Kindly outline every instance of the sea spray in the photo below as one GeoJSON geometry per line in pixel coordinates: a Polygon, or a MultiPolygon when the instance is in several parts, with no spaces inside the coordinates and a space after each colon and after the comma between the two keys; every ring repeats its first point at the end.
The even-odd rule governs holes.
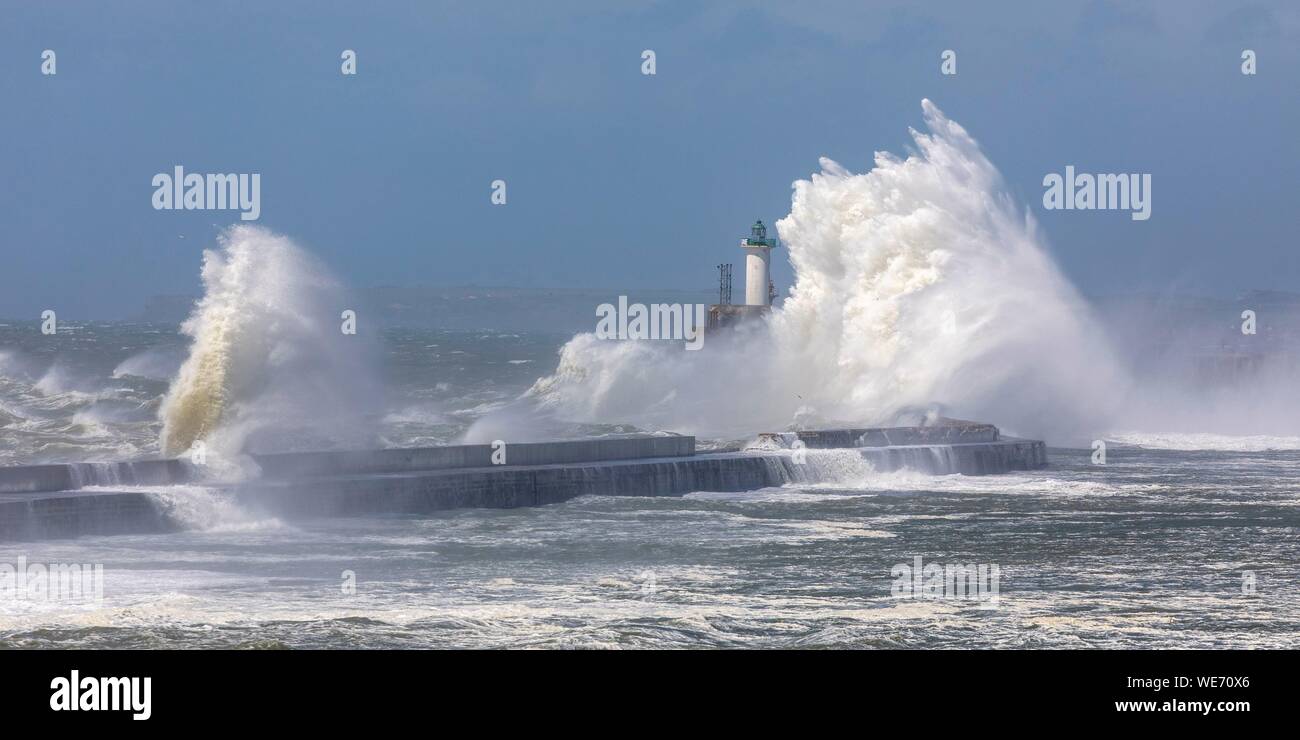
{"type": "Polygon", "coordinates": [[[1098,425],[1126,390],[1127,381],[1086,306],[1049,259],[1034,219],[1011,198],[1000,175],[969,134],[928,101],[921,102],[929,133],[911,132],[917,149],[906,159],[878,152],[872,171],[857,175],[829,159],[821,159],[822,172],[795,183],[791,213],[776,224],[796,274],[788,299],[767,318],[696,354],[645,342],[602,342],[579,334],[563,348],[557,373],[536,383],[526,396],[548,410],[581,421],[622,421],[713,436],[838,421],[866,424],[887,422],[904,409],[940,405],[948,414],[991,420],[1016,433],[1075,438],[1098,425]]]}
{"type": "Polygon", "coordinates": [[[181,330],[193,340],[188,355],[162,402],[162,454],[176,457],[201,440],[207,451],[225,460],[241,453],[372,442],[366,415],[376,407],[370,345],[363,337],[344,335],[339,329],[339,313],[348,306],[339,283],[311,257],[286,238],[256,226],[239,225],[222,233],[219,249],[205,251],[201,278],[206,292],[181,330]]]}
{"type": "Polygon", "coordinates": [[[186,530],[213,532],[250,532],[283,530],[285,526],[278,518],[260,515],[244,507],[230,491],[195,485],[173,485],[154,488],[135,489],[145,493],[164,517],[176,527],[186,530]]]}
{"type": "Polygon", "coordinates": [[[119,363],[112,372],[112,378],[119,379],[134,377],[151,380],[168,381],[175,377],[184,358],[183,352],[172,346],[152,347],[133,355],[119,363]]]}

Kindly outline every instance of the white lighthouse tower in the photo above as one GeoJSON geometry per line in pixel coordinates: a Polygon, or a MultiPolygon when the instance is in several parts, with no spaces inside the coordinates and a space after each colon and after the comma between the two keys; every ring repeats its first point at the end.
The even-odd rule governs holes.
{"type": "Polygon", "coordinates": [[[719,303],[709,307],[707,328],[710,332],[730,327],[741,322],[764,316],[770,309],[772,301],[776,294],[770,278],[770,253],[778,244],[778,239],[767,237],[767,230],[760,219],[751,229],[751,237],[741,240],[740,245],[746,254],[745,279],[745,299],[743,304],[735,305],[731,304],[731,264],[720,264],[719,303]]]}
{"type": "Polygon", "coordinates": [[[766,228],[759,219],[751,229],[751,237],[742,240],[740,245],[746,254],[746,276],[745,305],[750,306],[769,306],[772,298],[770,276],[770,252],[776,245],[776,239],[768,239],[766,228]]]}

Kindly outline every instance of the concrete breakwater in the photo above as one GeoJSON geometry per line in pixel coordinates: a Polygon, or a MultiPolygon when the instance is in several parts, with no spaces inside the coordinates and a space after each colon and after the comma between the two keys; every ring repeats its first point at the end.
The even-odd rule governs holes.
{"type": "MultiPolygon", "coordinates": [[[[993,427],[991,440],[884,446],[832,445],[842,439],[876,439],[860,429],[818,433],[821,445],[796,456],[792,450],[771,448],[732,452],[696,453],[694,437],[665,435],[507,445],[502,463],[494,465],[492,445],[364,451],[296,453],[255,457],[263,475],[244,483],[202,483],[205,491],[233,501],[251,511],[292,518],[381,514],[419,514],[454,508],[505,508],[551,504],[584,495],[660,496],[702,491],[737,492],[795,483],[830,481],[846,466],[856,471],[890,471],[905,468],[927,473],[984,475],[1045,466],[1047,453],[1042,442],[1001,438],[993,427]]],[[[0,469],[0,540],[57,538],[83,535],[167,531],[183,527],[158,493],[178,484],[201,482],[202,470],[184,461],[166,460],[125,463],[26,466],[0,469]],[[41,489],[66,484],[67,490],[41,489]]]]}
{"type": "Polygon", "coordinates": [[[945,445],[998,442],[1001,433],[995,425],[943,419],[943,423],[927,426],[856,428],[759,434],[760,440],[769,440],[788,444],[798,439],[806,447],[812,449],[930,445],[945,445]]]}
{"type": "Polygon", "coordinates": [[[51,492],[75,490],[88,486],[161,486],[186,482],[196,477],[193,467],[185,460],[172,459],[168,460],[148,460],[131,462],[77,463],[0,467],[0,494],[51,492]]]}
{"type": "MultiPolygon", "coordinates": [[[[257,466],[263,479],[278,479],[308,476],[403,472],[407,471],[494,466],[492,445],[460,445],[441,447],[267,454],[250,456],[257,466]]],[[[178,485],[204,480],[203,469],[183,459],[125,461],[0,467],[0,494],[69,491],[86,487],[178,485]]],[[[696,449],[694,436],[666,435],[532,443],[514,443],[505,448],[504,465],[553,464],[692,455],[696,449]]]]}

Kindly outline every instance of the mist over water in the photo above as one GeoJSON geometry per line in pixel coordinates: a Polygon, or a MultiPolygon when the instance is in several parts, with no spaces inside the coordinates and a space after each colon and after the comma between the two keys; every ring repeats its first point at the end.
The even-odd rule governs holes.
{"type": "Polygon", "coordinates": [[[1300,449],[1300,295],[1252,291],[1229,299],[1210,299],[1171,295],[1114,296],[1098,302],[1134,381],[1133,388],[1105,438],[1164,449],[1300,449]],[[1243,332],[1242,312],[1258,312],[1259,324],[1254,334],[1243,332]]]}
{"type": "Polygon", "coordinates": [[[766,321],[730,337],[710,336],[703,352],[684,352],[678,343],[600,341],[586,333],[564,346],[556,374],[538,381],[528,395],[548,411],[588,421],[619,419],[650,427],[722,436],[834,423],[888,423],[904,411],[920,408],[997,423],[1012,433],[1056,439],[1091,439],[1128,392],[1129,381],[1089,309],[1051,261],[1034,218],[1009,195],[1001,176],[969,134],[928,101],[921,101],[927,132],[911,131],[915,148],[906,158],[878,152],[873,170],[859,175],[826,158],[820,172],[795,183],[790,214],[776,224],[796,275],[787,300],[766,321]]]}
{"type": "Polygon", "coordinates": [[[256,226],[235,226],[221,236],[219,249],[205,251],[202,273],[205,294],[181,329],[193,341],[189,353],[161,404],[161,449],[165,456],[176,456],[201,440],[210,451],[225,456],[284,448],[290,441],[297,447],[308,441],[319,447],[374,443],[374,434],[365,422],[377,409],[378,397],[370,347],[360,335],[344,335],[340,330],[342,311],[350,306],[341,285],[317,262],[288,239],[256,226]]]}

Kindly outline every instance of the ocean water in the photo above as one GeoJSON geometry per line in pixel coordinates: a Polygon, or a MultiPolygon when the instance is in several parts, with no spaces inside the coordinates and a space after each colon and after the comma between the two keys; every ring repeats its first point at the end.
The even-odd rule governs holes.
{"type": "MultiPolygon", "coordinates": [[[[42,335],[36,322],[0,322],[0,465],[129,459],[160,456],[161,409],[167,390],[187,355],[190,341],[175,325],[61,322],[55,335],[42,335]]],[[[381,333],[373,385],[382,386],[382,393],[361,423],[374,431],[371,444],[406,447],[460,442],[475,421],[510,404],[538,378],[555,368],[557,349],[570,335],[484,331],[468,332],[392,329],[381,333]]],[[[534,431],[569,436],[620,430],[620,425],[556,425],[534,431]]],[[[284,437],[266,449],[319,448],[322,440],[284,437]]]]}
{"type": "MultiPolygon", "coordinates": [[[[0,647],[357,647],[395,647],[1296,647],[1300,640],[1300,440],[1158,433],[1116,432],[1104,466],[1090,464],[1091,450],[1052,449],[1046,470],[982,478],[875,472],[865,465],[823,465],[825,481],[750,492],[653,498],[587,497],[537,509],[452,511],[424,517],[382,517],[287,521],[258,517],[198,485],[150,492],[189,528],[174,534],[0,544],[0,563],[92,563],[104,566],[103,600],[0,599],[0,647]],[[998,566],[998,600],[895,597],[895,566],[927,563],[998,566]]],[[[157,455],[162,396],[184,357],[187,339],[170,326],[65,323],[54,338],[13,323],[0,327],[0,464],[157,455]]],[[[397,445],[456,443],[554,369],[567,335],[402,330],[384,332],[378,343],[383,397],[373,420],[384,443],[397,445]]],[[[548,423],[539,433],[575,435],[637,430],[612,420],[603,424],[548,423]]]]}

